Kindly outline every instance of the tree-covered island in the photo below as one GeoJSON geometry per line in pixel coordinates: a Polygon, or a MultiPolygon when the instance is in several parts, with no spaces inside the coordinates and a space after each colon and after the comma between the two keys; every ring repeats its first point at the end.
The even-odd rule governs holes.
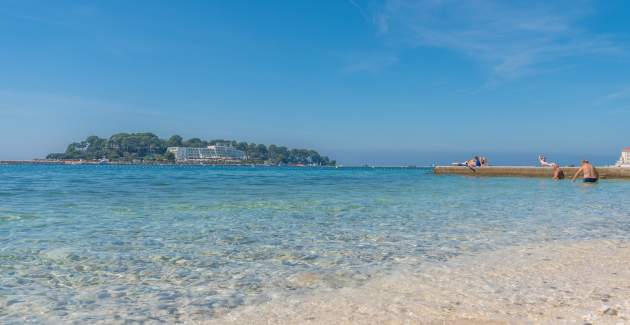
{"type": "Polygon", "coordinates": [[[241,142],[230,140],[214,140],[208,141],[197,138],[185,140],[179,135],[172,136],[168,139],[162,139],[152,133],[118,133],[107,139],[96,136],[90,136],[83,141],[71,143],[64,153],[51,153],[45,158],[53,160],[94,160],[107,159],[114,162],[132,162],[136,161],[147,162],[175,162],[175,157],[172,153],[167,151],[167,147],[187,147],[200,148],[218,144],[223,145],[228,145],[245,152],[247,158],[241,163],[270,164],[276,165],[289,164],[296,164],[330,166],[336,165],[335,161],[321,155],[316,150],[302,149],[290,149],[284,146],[269,145],[241,142]]]}

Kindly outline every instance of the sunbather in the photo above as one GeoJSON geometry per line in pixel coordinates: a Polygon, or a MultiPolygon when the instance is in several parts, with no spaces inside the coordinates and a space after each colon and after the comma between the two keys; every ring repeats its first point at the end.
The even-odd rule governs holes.
{"type": "Polygon", "coordinates": [[[542,167],[553,167],[553,166],[558,164],[551,162],[549,162],[547,161],[545,156],[543,155],[539,155],[538,160],[539,158],[539,162],[542,167]]]}

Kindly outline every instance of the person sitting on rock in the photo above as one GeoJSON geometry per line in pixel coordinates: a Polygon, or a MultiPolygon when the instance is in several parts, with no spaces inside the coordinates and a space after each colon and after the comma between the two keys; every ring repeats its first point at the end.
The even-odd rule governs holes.
{"type": "Polygon", "coordinates": [[[475,172],[477,167],[481,167],[482,165],[480,158],[477,156],[474,157],[474,158],[467,161],[466,162],[465,166],[469,168],[471,171],[475,172]]]}

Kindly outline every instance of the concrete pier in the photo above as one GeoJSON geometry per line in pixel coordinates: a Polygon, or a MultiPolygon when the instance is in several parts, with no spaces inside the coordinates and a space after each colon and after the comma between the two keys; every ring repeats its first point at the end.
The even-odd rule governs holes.
{"type": "MultiPolygon", "coordinates": [[[[552,168],[548,167],[506,166],[489,166],[476,168],[474,172],[467,167],[457,166],[435,166],[434,173],[438,175],[444,175],[453,174],[457,175],[478,176],[513,177],[535,177],[552,178],[553,172],[552,168]]],[[[630,168],[618,167],[596,167],[601,179],[630,179],[630,168]]],[[[569,179],[573,177],[577,171],[579,167],[561,167],[565,175],[565,178],[569,179]]]]}

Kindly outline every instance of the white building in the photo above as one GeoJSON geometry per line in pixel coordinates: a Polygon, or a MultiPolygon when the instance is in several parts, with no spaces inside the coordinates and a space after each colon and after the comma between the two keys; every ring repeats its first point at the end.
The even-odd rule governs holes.
{"type": "Polygon", "coordinates": [[[244,151],[239,150],[229,145],[212,145],[207,147],[211,152],[213,157],[224,159],[235,159],[242,160],[246,159],[246,155],[244,151]]]}
{"type": "Polygon", "coordinates": [[[619,160],[616,165],[616,166],[623,167],[630,167],[630,147],[627,147],[622,150],[621,156],[619,160]]]}
{"type": "Polygon", "coordinates": [[[247,158],[244,152],[231,146],[219,145],[212,145],[205,148],[185,147],[169,147],[166,151],[173,153],[177,161],[193,161],[198,160],[202,161],[207,160],[243,160],[247,158]]]}

